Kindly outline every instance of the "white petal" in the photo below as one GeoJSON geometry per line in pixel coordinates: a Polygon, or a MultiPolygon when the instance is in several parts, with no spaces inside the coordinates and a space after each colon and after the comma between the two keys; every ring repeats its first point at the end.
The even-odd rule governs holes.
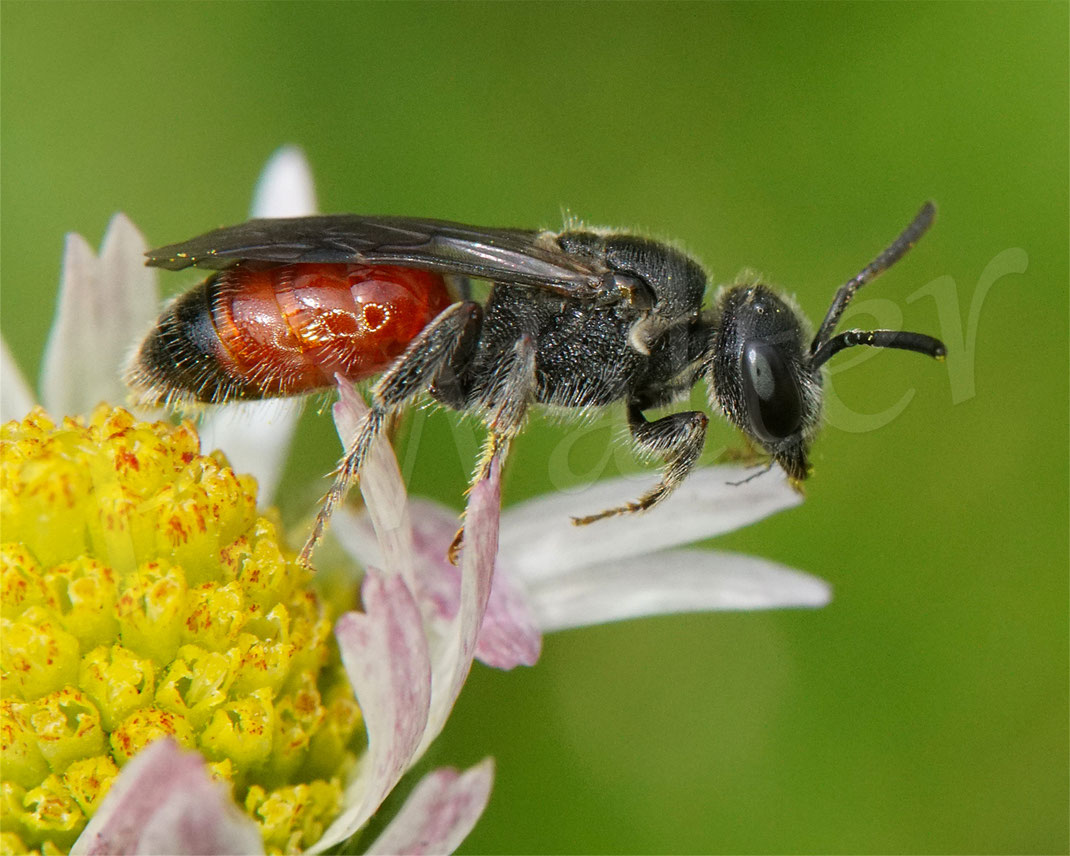
{"type": "Polygon", "coordinates": [[[4,340],[0,337],[0,424],[15,419],[22,419],[34,405],[34,397],[4,340]]]}
{"type": "Polygon", "coordinates": [[[367,572],[361,589],[365,613],[350,612],[340,617],[335,628],[341,656],[367,727],[368,749],[357,777],[346,789],[347,807],[312,849],[316,853],[351,837],[374,813],[411,764],[426,726],[431,692],[431,670],[427,647],[418,607],[402,576],[367,572]]]}
{"type": "Polygon", "coordinates": [[[382,568],[385,564],[382,551],[376,538],[374,528],[370,519],[365,511],[358,511],[348,506],[343,506],[335,510],[330,529],[333,536],[341,545],[351,558],[362,568],[370,566],[382,568]]]}
{"type": "Polygon", "coordinates": [[[439,769],[424,777],[395,817],[366,852],[369,856],[390,856],[394,854],[452,854],[468,835],[484,811],[490,796],[494,773],[493,762],[489,758],[461,774],[452,769],[439,769]]]}
{"type": "Polygon", "coordinates": [[[101,334],[115,335],[115,353],[121,367],[136,337],[156,319],[159,309],[159,298],[156,270],[145,265],[146,240],[140,231],[126,215],[120,212],[113,216],[104,235],[99,262],[104,288],[108,290],[108,299],[117,301],[117,307],[107,306],[106,316],[111,322],[101,334]],[[116,317],[115,309],[125,317],[116,317]],[[125,347],[122,339],[126,335],[125,347]]]}
{"type": "Polygon", "coordinates": [[[144,266],[145,239],[125,215],[116,214],[109,223],[99,260],[81,235],[70,234],[67,239],[57,311],[45,350],[40,388],[44,405],[53,416],[88,412],[101,401],[121,402],[127,397],[121,375],[134,339],[150,325],[159,309],[155,270],[144,266]]]}
{"type": "Polygon", "coordinates": [[[88,409],[79,392],[86,383],[87,375],[95,369],[96,359],[86,359],[85,349],[92,347],[95,334],[95,325],[83,321],[91,318],[91,305],[100,286],[95,254],[84,238],[75,232],[66,236],[57,306],[43,358],[40,386],[44,406],[53,414],[74,414],[88,409]]]}
{"type": "Polygon", "coordinates": [[[500,467],[493,466],[489,477],[475,485],[470,494],[466,513],[465,540],[461,556],[461,581],[460,608],[450,630],[432,655],[432,695],[427,727],[416,757],[420,757],[442,730],[470,670],[491,588],[498,543],[498,527],[500,511],[500,467]]]}
{"type": "Polygon", "coordinates": [[[264,852],[258,828],[230,799],[228,786],[211,778],[203,759],[199,754],[182,751],[172,739],[164,738],[149,745],[123,768],[100,807],[70,851],[73,856],[113,856],[117,854],[206,854],[217,853],[256,854],[264,852]]]}
{"type": "Polygon", "coordinates": [[[543,581],[533,587],[530,594],[539,625],[544,632],[604,623],[651,615],[720,610],[750,610],[790,607],[821,607],[831,599],[831,586],[818,578],[764,559],[729,552],[692,550],[667,552],[589,566],[560,577],[543,581]]]}
{"type": "Polygon", "coordinates": [[[528,584],[565,573],[577,567],[633,557],[710,538],[757,521],[773,513],[799,504],[803,498],[789,486],[779,467],[741,484],[734,484],[755,473],[742,467],[729,466],[706,468],[693,473],[673,495],[648,512],[605,519],[586,526],[574,526],[569,519],[621,504],[640,495],[647,483],[631,478],[600,481],[576,492],[554,494],[512,506],[503,514],[501,544],[502,559],[528,584]]]}
{"type": "Polygon", "coordinates": [[[263,508],[273,502],[303,405],[303,400],[275,400],[239,402],[206,411],[199,429],[202,448],[205,452],[215,449],[223,451],[235,472],[252,474],[258,482],[258,501],[263,508]]]}
{"type": "MultiPolygon", "coordinates": [[[[373,444],[361,469],[359,486],[374,527],[383,562],[378,566],[391,573],[400,573],[414,593],[419,593],[413,565],[412,533],[405,489],[395,455],[386,437],[382,433],[373,444]]],[[[336,381],[340,399],[332,409],[337,430],[344,447],[348,449],[359,424],[370,409],[353,385],[338,375],[336,381]]]]}
{"type": "Polygon", "coordinates": [[[295,146],[285,146],[276,151],[269,160],[261,174],[254,196],[251,213],[253,218],[280,218],[306,216],[316,213],[317,208],[314,183],[310,167],[301,149],[295,146]]]}

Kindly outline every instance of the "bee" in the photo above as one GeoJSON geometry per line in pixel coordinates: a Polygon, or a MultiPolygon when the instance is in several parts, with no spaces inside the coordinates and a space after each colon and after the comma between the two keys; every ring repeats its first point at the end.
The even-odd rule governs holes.
{"type": "Polygon", "coordinates": [[[217,272],[169,304],[135,354],[125,376],[139,403],[176,405],[298,395],[334,386],[336,374],[353,381],[379,375],[370,392],[370,407],[344,452],[300,559],[307,564],[334,510],[360,472],[370,447],[394,413],[425,392],[445,408],[478,413],[488,429],[473,485],[501,463],[534,404],[579,410],[623,403],[632,439],[638,450],[664,458],[660,481],[635,500],[572,521],[579,525],[652,508],[685,480],[703,449],[709,417],[700,411],[677,412],[649,421],[643,412],[685,399],[699,379],[706,379],[710,408],[718,410],[798,486],[810,473],[808,454],[821,420],[823,365],[842,349],[863,345],[912,351],[938,359],[946,354],[944,343],[926,334],[888,330],[851,330],[834,334],[839,320],[856,291],[900,259],[932,225],[936,207],[927,202],[893,243],[837,291],[816,335],[793,301],[758,279],[724,287],[704,309],[708,277],[696,260],[668,244],[631,234],[580,228],[560,232],[475,227],[432,219],[343,215],[254,220],[149,252],[147,264],[175,271],[193,266],[217,272]],[[470,278],[491,283],[482,303],[468,296],[470,278]]]}

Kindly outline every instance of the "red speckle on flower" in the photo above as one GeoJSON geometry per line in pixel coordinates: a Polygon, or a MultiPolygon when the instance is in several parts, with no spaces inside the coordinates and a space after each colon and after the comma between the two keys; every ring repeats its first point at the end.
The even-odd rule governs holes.
{"type": "Polygon", "coordinates": [[[140,461],[135,453],[126,449],[122,449],[116,454],[115,465],[116,470],[123,472],[127,470],[140,471],[140,461]]]}
{"type": "Polygon", "coordinates": [[[177,516],[173,516],[167,523],[167,530],[171,533],[173,543],[187,543],[189,535],[187,531],[180,520],[177,516]]]}
{"type": "Polygon", "coordinates": [[[263,655],[263,651],[258,646],[245,652],[242,657],[242,669],[254,669],[262,671],[266,669],[266,659],[263,655]]]}
{"type": "Polygon", "coordinates": [[[300,692],[295,695],[294,702],[294,707],[296,711],[307,716],[315,712],[317,707],[316,698],[310,693],[304,692],[300,692]]]}
{"type": "Polygon", "coordinates": [[[76,494],[69,478],[65,477],[60,479],[60,486],[61,488],[68,507],[74,507],[76,503],[76,494]]]}

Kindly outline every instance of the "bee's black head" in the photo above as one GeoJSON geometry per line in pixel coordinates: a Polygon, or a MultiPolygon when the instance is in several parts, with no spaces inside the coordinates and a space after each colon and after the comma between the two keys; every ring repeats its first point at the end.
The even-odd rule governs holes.
{"type": "Polygon", "coordinates": [[[765,450],[795,480],[805,480],[809,471],[807,453],[820,418],[821,406],[821,376],[811,368],[810,337],[807,321],[793,304],[763,284],[736,285],[719,294],[708,375],[711,401],[755,444],[765,450]]]}
{"type": "Polygon", "coordinates": [[[812,337],[805,318],[796,306],[763,284],[736,285],[720,293],[713,314],[707,373],[711,399],[750,440],[767,451],[796,483],[809,475],[808,451],[819,424],[822,398],[821,366],[842,349],[861,345],[908,350],[941,359],[947,351],[942,342],[926,334],[887,330],[850,330],[834,335],[837,324],[856,291],[900,259],[930,227],[936,214],[933,203],[925,203],[906,229],[862,271],[838,289],[816,335],[812,337]]]}

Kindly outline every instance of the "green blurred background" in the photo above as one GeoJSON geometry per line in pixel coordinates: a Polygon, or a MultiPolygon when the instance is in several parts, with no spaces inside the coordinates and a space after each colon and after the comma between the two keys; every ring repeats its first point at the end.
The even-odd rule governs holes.
{"type": "MultiPolygon", "coordinates": [[[[822,575],[835,586],[835,602],[825,611],[662,617],[549,637],[537,668],[502,674],[477,666],[431,762],[467,765],[490,753],[499,775],[488,813],[465,845],[466,852],[689,852],[1046,853],[1068,851],[1068,9],[1067,4],[506,4],[38,4],[5,1],[2,11],[2,332],[15,355],[35,378],[57,288],[63,233],[77,230],[97,244],[113,211],[125,210],[156,245],[245,218],[253,184],[268,155],[284,142],[303,146],[314,168],[322,210],[424,215],[492,225],[559,227],[563,213],[679,239],[724,283],[749,266],[788,288],[817,320],[836,286],[880,250],[930,196],[941,206],[937,227],[904,262],[861,295],[848,324],[889,323],[944,336],[953,350],[944,366],[902,353],[839,357],[827,427],[815,447],[816,473],[803,506],[717,542],[822,575]]],[[[608,413],[562,458],[571,429],[537,422],[518,445],[506,487],[506,503],[581,480],[623,419],[608,413]]],[[[458,506],[470,458],[455,444],[448,414],[428,416],[409,458],[413,490],[458,506]]],[[[290,519],[309,510],[338,451],[329,419],[309,411],[287,480],[290,519]]],[[[718,422],[707,457],[735,440],[718,422]]],[[[600,474],[637,467],[618,454],[600,474]]],[[[179,273],[163,281],[171,293],[192,281],[179,273]]]]}

